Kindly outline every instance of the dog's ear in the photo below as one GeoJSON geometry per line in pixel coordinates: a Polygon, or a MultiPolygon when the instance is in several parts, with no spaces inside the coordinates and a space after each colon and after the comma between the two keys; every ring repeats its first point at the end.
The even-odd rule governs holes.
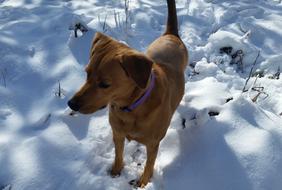
{"type": "Polygon", "coordinates": [[[139,87],[143,89],[145,88],[149,79],[151,72],[153,61],[149,58],[143,54],[135,52],[133,53],[125,54],[121,56],[121,58],[120,62],[121,66],[129,77],[134,80],[134,81],[137,85],[139,87]]]}
{"type": "Polygon", "coordinates": [[[90,59],[93,54],[94,50],[94,47],[100,44],[99,43],[101,44],[105,43],[107,43],[105,42],[110,40],[110,38],[108,36],[102,33],[98,32],[97,31],[92,41],[92,42],[90,50],[90,59]]]}

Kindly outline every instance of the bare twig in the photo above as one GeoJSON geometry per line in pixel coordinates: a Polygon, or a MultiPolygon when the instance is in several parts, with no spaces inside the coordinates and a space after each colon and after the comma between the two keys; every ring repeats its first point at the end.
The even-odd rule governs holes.
{"type": "Polygon", "coordinates": [[[129,8],[130,0],[124,0],[124,6],[125,20],[125,33],[128,34],[128,30],[130,25],[129,26],[130,13],[129,8]]]}
{"type": "Polygon", "coordinates": [[[247,31],[242,37],[242,39],[246,39],[250,37],[251,34],[251,30],[247,31]]]}
{"type": "Polygon", "coordinates": [[[265,92],[264,91],[264,87],[259,86],[255,86],[256,83],[259,76],[260,75],[257,75],[255,80],[251,88],[252,91],[259,92],[252,98],[250,99],[254,102],[256,102],[258,98],[261,94],[263,94],[266,96],[262,99],[266,99],[269,95],[265,92]]]}
{"type": "Polygon", "coordinates": [[[104,19],[103,26],[103,32],[105,33],[107,30],[107,26],[106,28],[107,24],[106,26],[107,16],[109,15],[106,15],[104,19]]]}
{"type": "Polygon", "coordinates": [[[0,71],[2,72],[0,72],[3,84],[4,87],[8,86],[7,85],[7,79],[6,81],[7,75],[7,69],[5,68],[6,69],[1,69],[0,71]]]}
{"type": "Polygon", "coordinates": [[[237,24],[238,27],[241,32],[247,34],[245,33],[249,32],[243,29],[241,24],[237,24]]]}
{"type": "Polygon", "coordinates": [[[259,51],[253,64],[248,77],[245,82],[245,84],[242,91],[243,92],[249,91],[245,89],[247,88],[246,87],[250,78],[252,75],[255,64],[256,65],[258,57],[260,56],[260,51],[259,51]]]}
{"type": "Polygon", "coordinates": [[[74,26],[70,26],[69,29],[70,30],[74,30],[75,38],[79,37],[78,36],[77,31],[79,30],[83,33],[87,32],[88,31],[87,27],[80,23],[76,23],[74,26]]]}
{"type": "Polygon", "coordinates": [[[60,81],[58,81],[58,91],[55,92],[55,96],[57,96],[61,98],[64,98],[65,94],[64,95],[64,91],[61,87],[60,81]]]}
{"type": "Polygon", "coordinates": [[[59,84],[58,95],[60,98],[62,95],[60,82],[59,80],[59,84]]]}
{"type": "Polygon", "coordinates": [[[279,66],[276,73],[274,75],[274,79],[277,79],[277,81],[280,77],[280,66],[279,66]]]}
{"type": "Polygon", "coordinates": [[[129,0],[124,0],[124,6],[125,16],[125,20],[126,28],[128,26],[129,14],[129,0]]]}
{"type": "Polygon", "coordinates": [[[261,94],[264,94],[265,95],[264,99],[266,99],[269,95],[265,92],[264,91],[264,87],[253,87],[252,90],[258,92],[258,94],[253,98],[252,99],[253,102],[256,102],[258,98],[261,94]]]}
{"type": "Polygon", "coordinates": [[[259,76],[260,75],[256,75],[256,77],[252,87],[254,87],[254,86],[256,83],[259,76]]]}
{"type": "Polygon", "coordinates": [[[119,17],[119,13],[117,13],[114,9],[114,17],[116,28],[120,28],[120,24],[118,19],[119,17]]]}
{"type": "Polygon", "coordinates": [[[105,18],[104,16],[104,20],[105,21],[101,22],[99,14],[98,16],[98,20],[100,24],[101,25],[102,25],[103,32],[105,33],[107,30],[107,24],[106,26],[107,16],[109,15],[106,14],[105,18]]]}

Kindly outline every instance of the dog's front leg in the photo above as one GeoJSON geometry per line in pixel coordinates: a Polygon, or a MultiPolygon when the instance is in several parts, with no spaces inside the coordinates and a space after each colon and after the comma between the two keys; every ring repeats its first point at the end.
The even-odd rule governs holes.
{"type": "Polygon", "coordinates": [[[147,154],[147,158],[146,165],[144,171],[142,175],[137,183],[138,187],[140,187],[142,188],[146,186],[153,174],[155,161],[157,156],[159,145],[159,143],[155,144],[152,144],[146,145],[147,154]]]}
{"type": "Polygon", "coordinates": [[[125,137],[118,134],[113,131],[113,139],[115,146],[115,158],[111,171],[111,175],[112,177],[116,177],[120,175],[121,171],[123,168],[123,157],[124,145],[125,137]]]}

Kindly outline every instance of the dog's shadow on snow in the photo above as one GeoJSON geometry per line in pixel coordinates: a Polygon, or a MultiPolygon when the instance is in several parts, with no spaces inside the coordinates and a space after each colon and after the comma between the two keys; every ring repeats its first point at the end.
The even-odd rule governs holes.
{"type": "MultiPolygon", "coordinates": [[[[169,139],[178,139],[179,141],[174,149],[178,148],[179,152],[170,164],[164,166],[164,181],[170,181],[165,184],[170,190],[176,184],[182,187],[188,186],[192,189],[228,189],[231,187],[241,187],[237,189],[252,189],[252,185],[248,177],[246,170],[239,161],[238,157],[227,143],[223,135],[228,132],[224,130],[227,124],[218,122],[214,119],[212,119],[203,126],[199,126],[192,128],[178,129],[174,135],[169,139]],[[182,180],[185,175],[186,180],[182,180]]],[[[166,145],[173,141],[166,139],[164,143],[166,145]]]]}
{"type": "Polygon", "coordinates": [[[61,121],[65,123],[66,125],[75,137],[77,140],[81,140],[87,137],[89,127],[91,118],[94,117],[98,117],[106,114],[107,110],[108,109],[103,109],[93,114],[85,115],[80,114],[75,116],[65,115],[61,117],[61,121]]]}
{"type": "Polygon", "coordinates": [[[63,115],[62,120],[66,125],[72,133],[76,138],[77,140],[81,140],[85,138],[87,136],[88,132],[89,124],[91,117],[92,116],[86,115],[81,115],[77,116],[64,116],[63,115]]]}

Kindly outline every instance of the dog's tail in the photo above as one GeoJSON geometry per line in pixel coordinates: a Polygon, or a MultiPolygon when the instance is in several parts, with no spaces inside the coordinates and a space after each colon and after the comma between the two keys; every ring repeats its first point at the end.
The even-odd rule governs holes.
{"type": "Polygon", "coordinates": [[[178,25],[176,9],[175,0],[167,0],[168,12],[167,23],[166,30],[164,34],[164,35],[169,34],[175,35],[175,36],[179,37],[178,32],[178,25]]]}

